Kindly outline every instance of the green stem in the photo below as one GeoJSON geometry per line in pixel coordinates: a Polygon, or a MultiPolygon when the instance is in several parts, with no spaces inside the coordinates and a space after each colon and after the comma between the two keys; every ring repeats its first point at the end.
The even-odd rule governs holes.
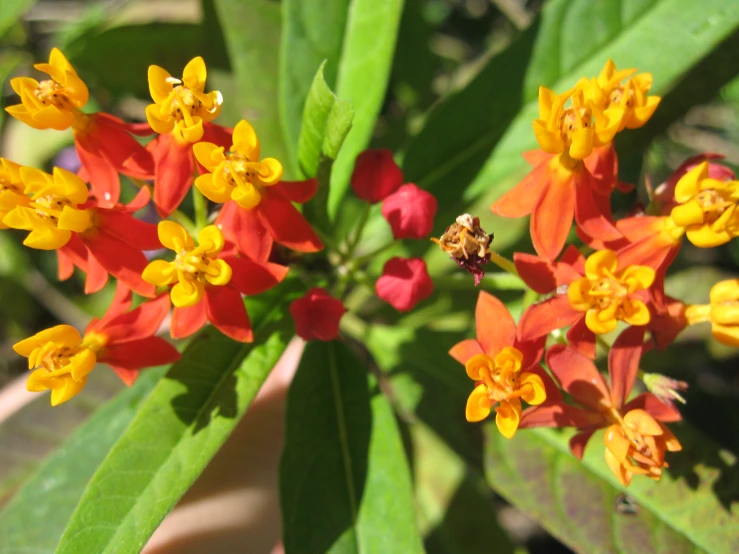
{"type": "Polygon", "coordinates": [[[397,243],[394,240],[380,247],[369,253],[358,257],[352,260],[354,267],[359,267],[370,261],[378,255],[391,247],[397,243]]]}
{"type": "Polygon", "coordinates": [[[514,263],[506,258],[491,250],[490,252],[490,261],[496,265],[501,269],[510,274],[518,276],[518,273],[514,263]]]}
{"type": "Polygon", "coordinates": [[[343,257],[343,261],[344,263],[352,258],[354,251],[358,244],[365,226],[368,220],[370,214],[371,206],[370,204],[366,204],[364,209],[361,215],[352,237],[349,241],[347,251],[343,257]]]}
{"type": "Polygon", "coordinates": [[[198,230],[202,230],[207,225],[208,209],[207,199],[204,196],[195,186],[192,186],[193,200],[195,219],[195,225],[198,230]]]}
{"type": "Polygon", "coordinates": [[[194,222],[185,214],[181,210],[177,210],[170,215],[170,219],[182,225],[191,236],[196,236],[198,228],[194,222]]]}
{"type": "MultiPolygon", "coordinates": [[[[506,273],[499,273],[489,274],[484,275],[479,285],[481,289],[493,292],[503,290],[528,290],[527,286],[519,277],[506,273]]],[[[458,273],[434,277],[434,286],[440,289],[455,290],[468,290],[473,288],[472,279],[469,275],[458,273]]]]}

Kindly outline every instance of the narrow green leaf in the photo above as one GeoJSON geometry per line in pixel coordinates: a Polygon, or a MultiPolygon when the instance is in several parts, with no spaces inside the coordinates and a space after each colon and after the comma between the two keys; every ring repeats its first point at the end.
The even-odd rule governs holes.
{"type": "Polygon", "coordinates": [[[233,103],[237,105],[242,118],[249,119],[258,134],[264,156],[276,158],[284,164],[286,179],[297,177],[297,171],[289,161],[288,154],[280,123],[278,104],[275,100],[278,96],[278,71],[281,17],[279,3],[268,0],[214,0],[217,16],[223,31],[232,69],[236,78],[235,94],[231,96],[224,95],[224,104],[233,103]]]}
{"type": "MultiPolygon", "coordinates": [[[[520,154],[537,146],[530,122],[537,117],[537,91],[541,84],[559,91],[567,90],[582,76],[597,75],[609,57],[620,67],[636,67],[654,75],[653,94],[666,95],[665,102],[676,83],[734,31],[739,23],[739,14],[732,0],[714,0],[698,3],[687,0],[626,0],[594,3],[590,0],[554,0],[545,4],[540,17],[506,50],[492,59],[466,88],[451,96],[432,112],[423,130],[409,145],[404,161],[405,178],[434,191],[442,207],[438,216],[444,221],[458,215],[461,206],[486,192],[489,199],[496,198],[516,182],[527,167],[520,154]]],[[[627,140],[636,133],[624,131],[627,140]]]]}
{"type": "Polygon", "coordinates": [[[336,215],[341,199],[347,191],[356,156],[367,147],[371,137],[384,100],[392,66],[399,24],[403,8],[403,0],[353,0],[348,18],[336,89],[339,97],[352,103],[355,114],[352,128],[336,161],[331,178],[329,213],[333,219],[336,215]]]}
{"type": "Polygon", "coordinates": [[[286,552],[314,554],[322,553],[397,552],[410,553],[423,551],[416,528],[409,470],[392,410],[361,363],[347,346],[337,342],[325,343],[308,343],[288,396],[286,440],[280,468],[280,486],[283,520],[283,539],[286,552]]]}
{"type": "MultiPolygon", "coordinates": [[[[140,409],[136,417],[92,478],[61,540],[58,552],[138,553],[161,521],[195,480],[235,427],[285,348],[288,336],[284,329],[290,321],[284,319],[278,327],[258,333],[256,343],[244,345],[227,338],[209,327],[192,342],[180,361],[174,364],[140,409]]],[[[282,307],[281,303],[262,307],[252,318],[258,329],[270,321],[282,307]]]]}
{"type": "Polygon", "coordinates": [[[582,463],[569,454],[567,443],[569,435],[549,429],[521,430],[511,441],[502,437],[493,423],[485,424],[486,440],[485,456],[486,474],[489,483],[512,503],[539,522],[550,532],[578,552],[655,552],[674,553],[705,552],[726,553],[739,551],[739,507],[736,500],[739,486],[735,457],[704,438],[686,423],[673,426],[683,446],[683,452],[669,454],[669,466],[658,483],[636,475],[628,489],[623,489],[604,462],[602,431],[591,438],[582,463]]]}
{"type": "MultiPolygon", "coordinates": [[[[93,414],[87,422],[73,433],[64,443],[37,471],[0,514],[0,552],[9,554],[38,553],[53,553],[60,538],[92,475],[137,413],[139,407],[164,372],[164,368],[144,370],[134,386],[123,391],[93,414]]],[[[106,367],[98,371],[110,371],[106,367]]]]}
{"type": "Polygon", "coordinates": [[[333,163],[351,127],[354,112],[350,103],[337,98],[324,80],[323,72],[326,65],[324,60],[315,75],[305,104],[298,148],[299,167],[304,176],[317,176],[319,183],[318,193],[305,207],[305,212],[313,224],[323,231],[329,232],[328,203],[330,184],[330,179],[333,163]]]}
{"type": "MultiPolygon", "coordinates": [[[[350,0],[284,0],[283,5],[283,26],[280,53],[280,71],[279,100],[282,125],[290,156],[294,163],[303,164],[296,146],[303,132],[301,122],[305,123],[304,106],[311,93],[310,89],[315,86],[314,76],[319,65],[325,73],[322,77],[331,89],[336,86],[336,79],[350,0]]],[[[315,175],[315,170],[306,174],[311,176],[315,175]]]]}

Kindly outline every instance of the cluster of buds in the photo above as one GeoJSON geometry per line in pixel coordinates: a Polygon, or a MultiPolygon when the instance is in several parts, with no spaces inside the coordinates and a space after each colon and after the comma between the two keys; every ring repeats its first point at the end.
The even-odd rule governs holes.
{"type": "MultiPolygon", "coordinates": [[[[632,69],[619,71],[610,60],[597,77],[583,78],[562,95],[542,87],[539,94],[540,117],[532,125],[541,150],[523,155],[534,168],[523,180],[491,206],[492,212],[509,218],[531,214],[530,233],[536,254],[514,253],[514,271],[541,298],[525,309],[517,326],[502,304],[486,293],[480,293],[476,310],[477,339],[460,342],[449,351],[476,383],[468,401],[466,415],[469,421],[484,420],[495,406],[497,428],[509,439],[518,428],[547,427],[574,427],[579,431],[570,442],[572,453],[580,459],[593,432],[604,428],[605,462],[624,487],[638,474],[657,480],[668,465],[664,454],[680,450],[682,445],[665,424],[682,419],[673,401],[685,402],[686,383],[639,370],[643,351],[668,347],[686,326],[710,321],[715,339],[733,346],[739,345],[739,280],[722,281],[712,288],[708,305],[688,305],[664,294],[664,279],[685,237],[697,247],[708,248],[724,244],[739,235],[739,184],[730,170],[714,161],[718,156],[709,154],[690,159],[653,193],[646,212],[615,220],[609,204],[613,191],[632,188],[618,180],[618,159],[612,140],[617,132],[644,126],[661,100],[649,94],[652,76],[632,69]],[[608,382],[602,377],[594,364],[598,344],[608,349],[608,382]],[[574,220],[578,238],[593,251],[586,256],[572,244],[564,248],[574,220]],[[640,376],[649,392],[630,398],[633,385],[640,376]],[[623,329],[610,347],[603,336],[623,329]],[[557,335],[557,343],[544,350],[549,335],[557,335]],[[537,365],[544,358],[549,374],[537,365]],[[521,398],[531,406],[522,411],[521,398]]],[[[464,215],[436,242],[465,269],[480,269],[488,242],[476,218],[464,215]]]]}
{"type": "MultiPolygon", "coordinates": [[[[69,279],[76,267],[86,275],[85,293],[99,292],[113,276],[117,281],[117,293],[103,318],[91,321],[84,333],[64,324],[40,332],[14,345],[17,352],[29,359],[29,391],[51,390],[52,405],[65,402],[81,391],[96,363],[107,363],[130,386],[141,368],[174,362],[179,356],[177,350],[156,333],[169,331],[173,339],[189,337],[208,322],[235,341],[252,342],[255,336],[242,298],[267,291],[285,279],[288,267],[271,261],[274,243],[306,254],[323,249],[320,239],[293,203],[305,203],[317,192],[317,180],[283,182],[281,162],[272,158],[261,158],[258,136],[248,121],[240,121],[233,130],[215,123],[224,100],[218,91],[206,92],[207,71],[204,60],[197,56],[186,65],[181,79],[156,65],[149,66],[148,83],[153,103],[146,108],[147,123],[127,123],[106,113],[84,113],[90,91],[60,50],[52,49],[49,62],[34,66],[50,78],[41,82],[22,76],[10,81],[21,102],[6,109],[10,115],[37,129],[73,130],[81,167],[77,175],[56,166],[50,174],[0,158],[0,227],[28,231],[24,244],[32,248],[57,251],[59,279],[69,279]],[[187,194],[196,190],[221,207],[215,225],[187,228],[166,218],[175,213],[187,194]],[[128,205],[120,204],[120,174],[131,177],[141,190],[128,205]],[[157,225],[134,216],[152,201],[161,219],[157,225]],[[173,252],[173,258],[148,260],[163,248],[173,252]],[[146,299],[141,305],[131,310],[133,291],[146,299]],[[133,137],[157,134],[144,147],[133,137]]],[[[296,328],[312,327],[306,321],[327,312],[339,315],[316,337],[326,341],[336,337],[343,306],[333,298],[328,309],[295,309],[296,328]]],[[[305,298],[312,302],[313,290],[305,298]]]]}

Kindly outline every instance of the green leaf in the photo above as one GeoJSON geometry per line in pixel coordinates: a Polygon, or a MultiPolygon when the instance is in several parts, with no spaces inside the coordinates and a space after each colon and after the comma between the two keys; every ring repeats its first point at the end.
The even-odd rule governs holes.
{"type": "Polygon", "coordinates": [[[298,148],[298,156],[300,171],[305,176],[317,176],[319,183],[317,194],[305,205],[305,212],[313,224],[327,233],[331,230],[328,214],[328,202],[330,186],[330,179],[333,163],[351,127],[354,114],[351,104],[337,98],[325,82],[323,72],[327,62],[323,62],[316,73],[305,104],[298,148]]]}
{"type": "MultiPolygon", "coordinates": [[[[487,211],[487,205],[515,183],[527,169],[520,153],[538,147],[530,124],[537,116],[537,91],[541,84],[559,91],[567,90],[582,76],[597,75],[607,59],[612,58],[619,67],[635,67],[654,74],[653,94],[666,95],[665,104],[671,102],[669,93],[691,68],[700,62],[736,29],[739,19],[733,0],[713,0],[697,3],[687,0],[627,0],[595,3],[590,0],[555,0],[546,3],[539,18],[507,50],[492,58],[467,88],[449,97],[431,113],[424,128],[408,147],[404,161],[405,178],[433,191],[442,208],[436,218],[451,222],[464,205],[486,193],[485,200],[475,208],[487,211]]],[[[626,142],[640,134],[624,131],[626,142]]],[[[701,86],[718,87],[718,83],[701,81],[701,86]]],[[[664,103],[656,112],[666,111],[664,103]]]]}
{"type": "Polygon", "coordinates": [[[288,395],[285,448],[280,466],[280,487],[283,521],[283,540],[287,553],[423,552],[416,527],[409,470],[392,410],[361,363],[346,345],[335,341],[328,343],[311,342],[307,346],[288,395]]]}
{"type": "MultiPolygon", "coordinates": [[[[317,69],[328,87],[335,88],[336,79],[350,0],[286,0],[283,4],[283,26],[280,53],[280,68],[279,99],[282,124],[289,153],[294,166],[296,159],[300,169],[304,169],[299,147],[296,154],[296,146],[304,131],[301,127],[301,121],[305,125],[305,113],[304,106],[316,85],[317,69]]],[[[305,173],[311,176],[315,175],[315,169],[305,173]]]]}
{"type": "Polygon", "coordinates": [[[276,158],[284,164],[286,179],[297,177],[297,172],[288,161],[288,153],[281,126],[278,105],[278,71],[281,17],[279,3],[266,0],[214,0],[217,16],[224,34],[227,49],[236,80],[236,88],[234,96],[224,96],[224,105],[229,102],[237,104],[242,117],[250,121],[258,134],[264,156],[276,158]]]}
{"type": "Polygon", "coordinates": [[[674,431],[684,447],[682,452],[667,454],[670,465],[658,483],[636,475],[628,489],[621,487],[604,462],[602,431],[591,438],[582,463],[569,453],[566,434],[550,429],[520,430],[512,440],[504,439],[491,422],[485,425],[486,439],[485,457],[486,475],[491,486],[508,500],[540,523],[550,532],[578,552],[736,552],[739,548],[739,508],[736,503],[739,483],[735,457],[726,451],[722,451],[687,424],[674,425],[674,431]]]}
{"type": "MultiPolygon", "coordinates": [[[[0,514],[0,552],[10,554],[31,552],[38,553],[53,553],[68,521],[92,475],[137,413],[140,405],[164,372],[164,368],[144,370],[134,386],[123,391],[93,414],[87,422],[70,436],[64,443],[37,471],[0,514]]],[[[110,371],[106,368],[99,371],[110,371]]],[[[69,405],[74,406],[73,400],[69,405]]]]}
{"type": "MultiPolygon", "coordinates": [[[[92,478],[60,542],[58,553],[96,552],[103,553],[138,553],[161,521],[195,480],[235,427],[285,348],[288,336],[284,329],[292,322],[284,318],[280,325],[257,334],[255,344],[240,344],[209,327],[191,343],[180,361],[174,364],[139,410],[136,417],[92,478]]],[[[256,317],[252,309],[252,321],[258,321],[256,328],[264,327],[281,309],[281,303],[261,307],[256,317]]]]}
{"type": "Polygon", "coordinates": [[[0,37],[3,37],[8,30],[21,19],[21,18],[36,2],[36,0],[4,0],[0,14],[0,37]]]}
{"type": "Polygon", "coordinates": [[[332,173],[329,212],[332,218],[336,216],[340,202],[347,190],[356,157],[369,143],[384,100],[392,66],[398,29],[403,8],[403,0],[353,0],[347,23],[344,45],[339,69],[336,90],[338,96],[352,104],[355,114],[352,128],[337,159],[332,173]]]}
{"type": "Polygon", "coordinates": [[[4,505],[35,470],[43,460],[56,449],[103,404],[122,389],[123,384],[117,376],[106,368],[98,371],[94,371],[83,391],[72,401],[51,409],[47,395],[40,395],[1,423],[0,428],[0,506],[4,505]]]}

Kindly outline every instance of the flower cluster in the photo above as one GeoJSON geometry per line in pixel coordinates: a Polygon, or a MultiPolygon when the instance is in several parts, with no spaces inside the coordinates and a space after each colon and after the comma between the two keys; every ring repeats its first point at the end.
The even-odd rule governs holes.
{"type": "MultiPolygon", "coordinates": [[[[449,350],[476,383],[467,403],[466,417],[470,422],[485,419],[494,407],[499,431],[510,439],[518,428],[547,427],[572,427],[578,430],[569,445],[578,459],[595,430],[604,429],[605,462],[625,487],[636,473],[658,480],[667,464],[664,453],[682,449],[679,441],[664,424],[682,419],[672,401],[685,401],[680,394],[688,385],[661,375],[644,373],[639,367],[643,351],[666,348],[686,326],[710,321],[714,338],[729,345],[739,345],[739,280],[722,281],[712,288],[708,305],[688,305],[664,294],[665,273],[676,257],[684,237],[697,247],[708,248],[724,244],[739,235],[739,184],[730,170],[714,161],[718,156],[709,154],[687,160],[662,186],[651,192],[649,207],[617,220],[609,207],[613,190],[629,191],[632,187],[619,181],[617,154],[612,141],[616,133],[645,125],[661,101],[650,94],[652,75],[631,69],[619,71],[610,60],[597,77],[583,78],[562,95],[543,87],[539,90],[539,118],[532,123],[540,149],[523,155],[534,168],[523,180],[494,203],[490,210],[504,217],[530,216],[530,234],[536,254],[514,253],[512,271],[540,298],[523,311],[517,326],[502,304],[487,293],[480,293],[476,310],[477,340],[465,340],[449,350]],[[608,382],[602,377],[594,364],[598,345],[608,350],[608,382]],[[574,218],[576,234],[589,251],[586,255],[573,245],[566,246],[574,218]],[[633,386],[640,377],[650,392],[630,398],[633,386]],[[604,337],[613,332],[619,333],[612,345],[604,337]],[[557,342],[544,351],[549,336],[557,342]],[[538,365],[544,357],[548,372],[538,365]],[[531,406],[522,411],[521,399],[531,406]]],[[[441,238],[440,246],[454,255],[464,244],[441,238]]]]}
{"type": "MultiPolygon", "coordinates": [[[[303,253],[321,251],[323,243],[293,204],[311,200],[318,181],[283,182],[283,167],[277,159],[261,157],[258,136],[248,121],[240,121],[233,130],[215,123],[224,100],[218,91],[206,92],[207,67],[201,56],[189,61],[179,79],[157,65],[149,66],[148,81],[152,102],[145,110],[147,123],[127,123],[109,114],[83,112],[89,98],[88,88],[64,55],[55,47],[48,62],[34,66],[50,78],[42,81],[20,76],[10,82],[21,103],[7,108],[8,114],[37,129],[72,129],[82,169],[76,174],[55,166],[50,174],[0,158],[0,228],[26,231],[25,246],[57,252],[59,279],[68,279],[76,269],[85,274],[85,293],[101,291],[111,277],[118,279],[116,296],[103,317],[90,323],[83,334],[69,325],[58,325],[17,343],[14,349],[29,360],[30,375],[27,386],[32,392],[50,389],[53,406],[77,395],[97,362],[106,363],[128,384],[132,384],[140,368],[174,362],[179,356],[177,349],[156,333],[168,330],[173,339],[189,337],[208,322],[235,341],[250,342],[255,338],[242,297],[269,291],[286,277],[288,266],[271,261],[275,243],[303,253]],[[221,205],[214,225],[194,224],[179,206],[190,191],[221,205]],[[121,174],[140,188],[131,203],[121,204],[121,174]],[[152,202],[161,220],[157,225],[145,208],[152,202]],[[145,301],[132,310],[133,292],[145,297],[145,301]],[[147,144],[135,137],[156,134],[147,144]],[[164,249],[173,253],[152,261],[164,249]]],[[[207,212],[196,214],[196,221],[206,222],[207,212]]],[[[201,197],[199,204],[207,211],[207,202],[201,197]]]]}

